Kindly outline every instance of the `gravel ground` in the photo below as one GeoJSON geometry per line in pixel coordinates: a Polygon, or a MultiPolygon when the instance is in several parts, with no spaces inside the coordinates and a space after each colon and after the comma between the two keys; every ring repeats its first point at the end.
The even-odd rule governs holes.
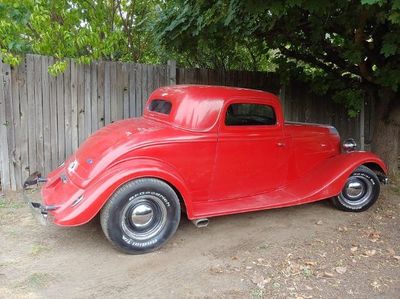
{"type": "Polygon", "coordinates": [[[83,227],[62,228],[52,225],[42,226],[34,219],[18,193],[12,193],[0,197],[0,298],[109,298],[113,297],[152,298],[362,298],[400,298],[400,188],[398,183],[383,187],[380,199],[369,211],[355,214],[338,211],[327,201],[300,206],[210,219],[209,227],[197,230],[184,216],[176,234],[169,243],[157,252],[138,256],[125,255],[113,249],[102,234],[98,218],[83,227]]]}

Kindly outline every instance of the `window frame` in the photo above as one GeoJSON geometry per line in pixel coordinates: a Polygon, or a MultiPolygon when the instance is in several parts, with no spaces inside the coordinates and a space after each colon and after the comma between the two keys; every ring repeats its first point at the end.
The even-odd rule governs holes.
{"type": "Polygon", "coordinates": [[[226,101],[223,109],[220,128],[225,132],[246,131],[258,131],[275,130],[281,127],[281,116],[279,111],[280,107],[275,101],[271,99],[261,98],[237,98],[226,101]],[[226,125],[226,120],[228,107],[233,104],[259,104],[269,106],[273,109],[276,119],[276,123],[273,125],[226,125]]]}
{"type": "Polygon", "coordinates": [[[173,102],[167,99],[157,98],[155,98],[150,100],[147,106],[147,111],[151,114],[161,115],[165,117],[169,117],[171,114],[173,110],[173,102]],[[150,108],[153,102],[155,102],[156,101],[160,101],[165,102],[170,104],[169,112],[167,113],[165,113],[153,110],[150,110],[150,108]]]}
{"type": "Polygon", "coordinates": [[[225,115],[225,126],[273,126],[277,123],[277,118],[275,110],[272,106],[266,104],[252,103],[232,103],[227,106],[227,109],[225,115]],[[232,106],[237,106],[238,109],[247,109],[251,112],[255,113],[233,115],[235,114],[230,115],[229,110],[232,106]],[[242,117],[247,118],[254,123],[245,124],[232,124],[228,123],[228,116],[231,116],[233,121],[238,120],[242,117]],[[264,114],[258,113],[260,109],[265,109],[264,111],[268,113],[271,117],[264,114]],[[256,120],[256,117],[262,118],[262,120],[256,120]],[[242,107],[246,105],[248,107],[242,107]],[[256,124],[255,122],[260,122],[256,124]],[[269,119],[267,122],[267,118],[269,119]]]}

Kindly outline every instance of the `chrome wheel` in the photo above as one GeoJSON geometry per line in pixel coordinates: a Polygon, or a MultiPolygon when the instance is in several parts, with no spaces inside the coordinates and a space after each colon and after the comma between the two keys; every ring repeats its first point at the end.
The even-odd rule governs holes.
{"type": "Polygon", "coordinates": [[[137,194],[130,198],[121,215],[121,225],[123,232],[131,238],[141,241],[145,241],[157,235],[165,226],[167,218],[167,210],[165,205],[159,197],[149,194],[136,196],[137,194]]]}
{"type": "Polygon", "coordinates": [[[371,198],[373,192],[373,188],[374,184],[370,179],[360,174],[361,175],[354,175],[349,178],[346,183],[340,195],[339,194],[339,199],[343,204],[352,208],[356,208],[364,206],[371,198]]]}
{"type": "Polygon", "coordinates": [[[118,188],[104,206],[101,211],[100,218],[103,231],[108,240],[117,248],[125,253],[134,254],[140,254],[153,251],[165,244],[172,236],[175,232],[180,222],[181,210],[179,198],[172,187],[163,181],[153,178],[140,178],[128,182],[118,188]]]}

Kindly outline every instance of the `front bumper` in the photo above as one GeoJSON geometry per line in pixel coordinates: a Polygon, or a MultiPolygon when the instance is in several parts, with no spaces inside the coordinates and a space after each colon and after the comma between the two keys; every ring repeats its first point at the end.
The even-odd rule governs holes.
{"type": "Polygon", "coordinates": [[[385,185],[389,184],[389,178],[385,175],[380,173],[378,174],[377,175],[379,180],[381,184],[385,185]]]}
{"type": "Polygon", "coordinates": [[[40,184],[47,182],[47,179],[41,177],[41,173],[35,172],[27,178],[23,185],[23,199],[28,205],[34,217],[38,219],[41,224],[45,225],[49,222],[49,212],[56,210],[59,207],[50,205],[43,205],[42,203],[32,199],[32,194],[38,189],[40,184]]]}

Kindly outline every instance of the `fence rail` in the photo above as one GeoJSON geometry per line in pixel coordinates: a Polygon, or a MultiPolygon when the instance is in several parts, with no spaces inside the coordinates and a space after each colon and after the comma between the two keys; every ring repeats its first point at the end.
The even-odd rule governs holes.
{"type": "Polygon", "coordinates": [[[202,84],[236,86],[266,90],[281,94],[287,120],[329,123],[337,126],[341,134],[345,137],[354,136],[360,138],[359,119],[348,119],[345,109],[327,99],[311,95],[306,88],[295,84],[282,88],[277,77],[270,74],[258,72],[176,68],[176,64],[172,61],[165,65],[151,65],[100,61],[86,65],[78,64],[70,59],[66,72],[55,77],[48,74],[48,67],[54,62],[52,57],[33,55],[25,55],[23,63],[14,69],[0,61],[0,173],[1,185],[4,190],[15,190],[20,188],[23,180],[33,171],[38,170],[45,175],[61,163],[94,131],[116,120],[140,116],[146,99],[153,90],[161,86],[176,84],[202,84]]]}

